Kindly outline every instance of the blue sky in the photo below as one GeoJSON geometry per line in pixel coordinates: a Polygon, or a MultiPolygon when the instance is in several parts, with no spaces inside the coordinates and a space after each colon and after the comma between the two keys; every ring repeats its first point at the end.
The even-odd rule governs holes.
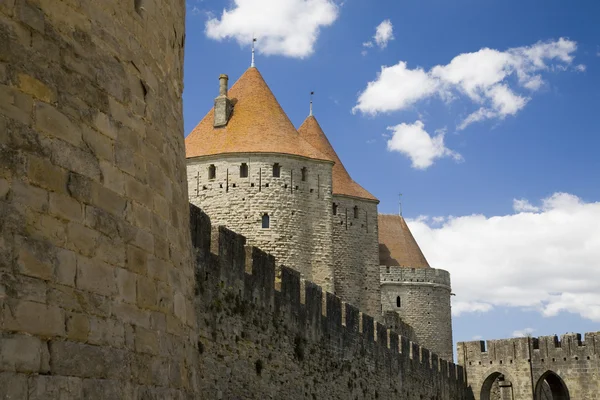
{"type": "Polygon", "coordinates": [[[309,91],[315,91],[314,113],[353,178],[381,200],[379,212],[394,213],[398,211],[398,194],[403,193],[403,213],[432,266],[451,271],[455,296],[453,300],[455,341],[508,337],[527,331],[535,336],[600,330],[600,187],[597,176],[600,169],[600,134],[597,114],[600,109],[600,3],[590,0],[573,1],[412,0],[392,1],[350,0],[243,0],[232,1],[188,0],[185,60],[184,120],[186,136],[211,107],[218,92],[218,74],[227,73],[233,83],[249,66],[251,34],[258,36],[256,65],[296,127],[308,116],[309,91]]]}

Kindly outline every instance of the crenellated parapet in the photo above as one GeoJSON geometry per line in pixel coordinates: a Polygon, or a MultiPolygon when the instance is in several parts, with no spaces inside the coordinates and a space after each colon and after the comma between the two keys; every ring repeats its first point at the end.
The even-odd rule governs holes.
{"type": "Polygon", "coordinates": [[[430,268],[417,268],[393,266],[380,266],[381,285],[388,285],[400,284],[407,285],[427,285],[440,286],[449,290],[451,287],[450,275],[448,271],[440,269],[430,268]]]}
{"type": "MultiPolygon", "coordinates": [[[[244,338],[244,349],[252,348],[253,355],[269,347],[272,365],[285,350],[286,337],[297,354],[303,348],[310,349],[294,357],[310,359],[312,354],[320,358],[313,360],[321,364],[327,360],[345,360],[340,364],[336,361],[331,368],[349,363],[348,372],[363,365],[374,374],[391,374],[390,390],[416,386],[425,379],[429,388],[421,388],[421,393],[408,390],[410,398],[437,388],[441,399],[462,399],[464,395],[464,376],[462,367],[441,359],[435,354],[402,336],[378,322],[372,317],[308,280],[303,280],[298,272],[283,266],[279,282],[275,281],[275,259],[258,248],[246,245],[246,239],[222,226],[212,226],[208,217],[195,206],[191,206],[192,241],[195,248],[197,267],[196,271],[199,321],[207,321],[205,336],[199,340],[208,342],[217,349],[223,343],[216,343],[213,338],[226,337],[233,332],[239,342],[244,338]],[[257,325],[259,333],[251,333],[257,325]],[[251,341],[248,337],[255,337],[257,341],[251,341]]],[[[353,386],[344,380],[344,387],[353,386]]],[[[306,361],[298,367],[306,368],[306,361]]]]}

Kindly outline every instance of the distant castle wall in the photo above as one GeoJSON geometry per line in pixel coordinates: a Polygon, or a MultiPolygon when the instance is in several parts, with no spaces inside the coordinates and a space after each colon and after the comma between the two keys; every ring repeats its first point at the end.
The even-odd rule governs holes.
{"type": "Polygon", "coordinates": [[[396,311],[404,323],[412,327],[418,343],[429,348],[443,358],[449,360],[453,360],[452,323],[451,316],[451,285],[449,273],[445,270],[429,268],[415,268],[392,266],[380,266],[382,311],[396,311]]]}
{"type": "Polygon", "coordinates": [[[472,398],[464,383],[462,368],[439,358],[428,350],[391,331],[354,307],[309,281],[303,281],[298,272],[284,267],[281,271],[281,288],[277,289],[274,281],[275,259],[254,247],[245,246],[245,238],[222,227],[212,227],[207,215],[192,205],[191,218],[192,240],[196,249],[197,309],[199,324],[199,390],[206,398],[221,399],[280,398],[283,394],[286,399],[403,399],[467,400],[472,398]]]}
{"type": "Polygon", "coordinates": [[[221,224],[247,237],[249,244],[257,246],[274,255],[278,266],[285,265],[300,271],[306,277],[333,291],[333,273],[332,228],[331,163],[284,155],[244,154],[197,158],[188,160],[187,173],[189,196],[191,203],[201,207],[210,215],[215,224],[221,224]],[[272,175],[275,162],[280,166],[279,178],[272,175]],[[264,215],[268,215],[269,228],[262,228],[262,222],[264,215]],[[239,172],[243,163],[247,169],[247,176],[243,178],[239,172]],[[215,178],[211,179],[208,172],[212,165],[215,169],[215,178]],[[301,174],[305,167],[305,181],[301,174]]]}
{"type": "Polygon", "coordinates": [[[495,399],[490,394],[494,386],[493,381],[499,377],[502,379],[499,389],[510,400],[520,400],[539,399],[537,391],[541,391],[541,398],[553,398],[563,399],[559,392],[564,388],[571,400],[591,400],[600,399],[600,332],[585,333],[585,340],[578,334],[566,334],[561,336],[559,341],[558,336],[529,337],[497,340],[465,342],[458,343],[458,362],[465,367],[468,383],[477,399],[495,399]],[[554,390],[553,397],[543,397],[543,391],[547,396],[554,390]]]}
{"type": "Polygon", "coordinates": [[[381,301],[379,277],[379,272],[377,203],[345,196],[333,195],[333,202],[336,213],[333,217],[333,259],[335,282],[335,293],[346,301],[351,303],[373,315],[379,316],[381,312],[381,301]]]}
{"type": "Polygon", "coordinates": [[[197,348],[193,307],[193,275],[185,167],[181,92],[183,87],[184,1],[110,0],[4,0],[0,2],[0,399],[92,399],[191,398],[195,392],[197,348]]]}

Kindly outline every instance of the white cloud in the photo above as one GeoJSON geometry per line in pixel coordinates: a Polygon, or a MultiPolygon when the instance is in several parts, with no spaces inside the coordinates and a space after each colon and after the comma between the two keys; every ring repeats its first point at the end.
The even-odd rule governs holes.
{"type": "Polygon", "coordinates": [[[525,328],[521,330],[517,330],[513,331],[512,336],[513,337],[527,337],[532,335],[535,330],[536,329],[530,328],[525,328]]]}
{"type": "Polygon", "coordinates": [[[451,271],[453,286],[453,313],[457,315],[472,311],[485,312],[503,306],[537,310],[545,316],[553,316],[564,311],[578,314],[585,318],[600,322],[600,217],[600,202],[586,203],[576,196],[568,193],[556,193],[541,201],[539,207],[523,199],[514,201],[515,214],[489,217],[478,215],[450,217],[440,226],[423,217],[408,222],[431,266],[451,271]]]}
{"type": "Polygon", "coordinates": [[[462,160],[462,157],[457,153],[445,147],[444,142],[445,131],[440,131],[433,137],[424,129],[424,125],[421,121],[417,121],[412,124],[402,123],[398,125],[386,128],[393,132],[392,136],[387,142],[387,147],[389,151],[397,151],[403,153],[411,159],[412,167],[416,169],[425,169],[432,165],[435,159],[446,157],[451,157],[458,161],[462,160]]]}
{"type": "MultiPolygon", "coordinates": [[[[368,41],[363,43],[363,47],[367,48],[371,48],[377,45],[381,50],[387,47],[389,41],[394,40],[393,29],[393,25],[389,19],[386,19],[379,24],[376,28],[376,31],[372,41],[368,41]]],[[[360,53],[364,56],[368,53],[365,49],[360,53]]]]}
{"type": "Polygon", "coordinates": [[[386,47],[389,41],[394,39],[393,32],[393,26],[390,20],[388,19],[383,21],[377,26],[375,35],[374,36],[375,43],[382,49],[386,47]]]}
{"type": "Polygon", "coordinates": [[[515,114],[526,106],[531,94],[541,88],[544,83],[541,72],[566,70],[567,66],[573,62],[573,54],[577,48],[576,42],[561,38],[557,41],[539,42],[531,46],[512,48],[505,51],[484,48],[476,52],[460,54],[452,59],[449,64],[435,66],[428,71],[418,67],[410,70],[403,60],[393,66],[383,66],[376,80],[369,82],[367,86],[359,95],[357,103],[353,110],[372,115],[380,113],[407,109],[422,100],[432,97],[438,97],[447,102],[460,98],[466,98],[479,107],[461,122],[457,128],[463,129],[471,123],[494,118],[501,119],[515,114]],[[517,89],[526,90],[526,94],[517,93],[517,89]]]}
{"type": "Polygon", "coordinates": [[[579,72],[585,72],[587,68],[586,65],[582,64],[578,64],[580,65],[575,66],[575,70],[579,72]]]}
{"type": "Polygon", "coordinates": [[[536,212],[540,211],[540,208],[532,205],[527,199],[513,199],[513,208],[515,212],[536,212]]]}
{"type": "Polygon", "coordinates": [[[271,55],[281,55],[297,58],[303,58],[312,54],[321,28],[331,25],[338,17],[338,7],[333,0],[234,0],[233,8],[229,10],[224,10],[220,18],[211,18],[206,23],[206,33],[209,38],[220,40],[233,38],[242,45],[250,44],[254,35],[258,38],[256,47],[259,52],[271,55]]]}

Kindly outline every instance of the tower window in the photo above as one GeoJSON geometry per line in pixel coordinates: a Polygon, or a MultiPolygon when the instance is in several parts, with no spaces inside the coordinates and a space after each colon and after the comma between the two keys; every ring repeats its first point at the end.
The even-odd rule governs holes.
{"type": "Polygon", "coordinates": [[[214,164],[211,164],[208,169],[208,178],[211,179],[215,179],[216,175],[216,168],[214,164]]]}
{"type": "Polygon", "coordinates": [[[333,203],[332,210],[333,215],[337,215],[337,211],[338,205],[335,203],[333,203]]]}
{"type": "Polygon", "coordinates": [[[396,301],[396,305],[399,309],[401,306],[401,300],[400,296],[397,296],[396,301]]]}
{"type": "Polygon", "coordinates": [[[262,228],[265,229],[270,227],[270,219],[269,215],[265,213],[262,217],[262,228]]]}
{"type": "Polygon", "coordinates": [[[248,177],[248,166],[246,163],[242,163],[240,166],[240,176],[241,178],[245,178],[248,177]]]}
{"type": "Polygon", "coordinates": [[[307,179],[307,168],[305,167],[304,166],[301,170],[301,179],[302,181],[306,181],[307,179]]]}
{"type": "Polygon", "coordinates": [[[359,213],[357,205],[356,207],[355,205],[353,210],[354,214],[354,218],[358,218],[359,213]]]}
{"type": "Polygon", "coordinates": [[[280,167],[279,163],[274,163],[273,166],[273,177],[280,177],[280,167]]]}

